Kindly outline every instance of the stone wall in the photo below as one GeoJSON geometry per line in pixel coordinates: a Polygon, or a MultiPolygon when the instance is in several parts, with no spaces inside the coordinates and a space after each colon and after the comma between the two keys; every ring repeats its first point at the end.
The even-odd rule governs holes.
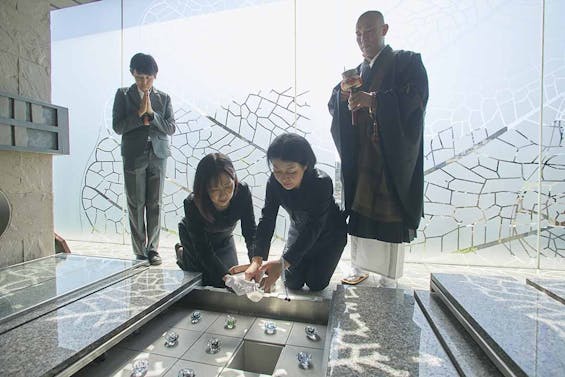
{"type": "MultiPolygon", "coordinates": [[[[54,252],[53,198],[52,175],[52,155],[24,152],[0,151],[0,188],[7,196],[12,208],[12,222],[0,240],[0,267],[6,266],[48,255],[54,252]]],[[[50,15],[49,2],[42,0],[0,0],[0,91],[49,102],[51,98],[50,67],[50,15]]]]}

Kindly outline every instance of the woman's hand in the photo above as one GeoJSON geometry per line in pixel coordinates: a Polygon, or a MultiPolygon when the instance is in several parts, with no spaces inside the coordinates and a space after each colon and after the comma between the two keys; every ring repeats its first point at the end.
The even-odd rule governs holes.
{"type": "Polygon", "coordinates": [[[253,257],[251,263],[247,269],[245,271],[245,280],[253,280],[257,282],[259,282],[262,274],[259,270],[262,264],[262,257],[253,257]]]}
{"type": "Polygon", "coordinates": [[[244,264],[242,265],[237,265],[233,266],[228,270],[229,274],[234,275],[244,272],[250,267],[250,264],[244,264]]]}
{"type": "Polygon", "coordinates": [[[274,261],[269,261],[262,265],[259,270],[261,272],[266,272],[268,276],[261,280],[261,286],[264,290],[267,293],[271,292],[271,289],[280,276],[282,272],[282,264],[280,260],[272,260],[274,261]]]}

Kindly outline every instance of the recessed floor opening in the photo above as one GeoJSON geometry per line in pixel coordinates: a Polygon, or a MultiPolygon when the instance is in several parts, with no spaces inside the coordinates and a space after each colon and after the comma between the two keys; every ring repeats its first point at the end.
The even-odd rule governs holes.
{"type": "Polygon", "coordinates": [[[258,342],[244,340],[234,355],[231,361],[227,365],[228,368],[263,374],[271,375],[273,372],[283,348],[282,346],[258,342]]]}

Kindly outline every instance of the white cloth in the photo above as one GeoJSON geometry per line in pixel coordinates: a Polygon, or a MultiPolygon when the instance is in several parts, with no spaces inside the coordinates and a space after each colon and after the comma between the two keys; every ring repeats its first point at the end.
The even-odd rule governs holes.
{"type": "Polygon", "coordinates": [[[389,243],[373,239],[362,238],[355,236],[351,236],[351,260],[352,266],[379,274],[391,279],[398,279],[403,276],[404,254],[404,244],[389,243]]]}
{"type": "Polygon", "coordinates": [[[225,282],[225,286],[232,288],[235,294],[239,296],[259,290],[258,289],[258,284],[254,282],[245,280],[243,277],[239,277],[232,275],[228,275],[228,276],[225,282]]]}

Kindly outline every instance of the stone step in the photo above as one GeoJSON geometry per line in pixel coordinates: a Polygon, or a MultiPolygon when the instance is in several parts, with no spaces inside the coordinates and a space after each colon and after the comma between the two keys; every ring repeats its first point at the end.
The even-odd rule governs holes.
{"type": "Polygon", "coordinates": [[[529,376],[534,377],[561,376],[565,370],[565,314],[562,304],[531,287],[510,277],[469,276],[456,274],[431,274],[431,289],[436,292],[452,313],[471,335],[501,372],[507,376],[529,376]]]}
{"type": "Polygon", "coordinates": [[[417,302],[438,338],[442,344],[461,376],[470,377],[474,377],[503,376],[500,372],[487,356],[450,312],[448,308],[442,302],[436,293],[431,293],[428,291],[415,291],[414,295],[417,302]]]}
{"type": "Polygon", "coordinates": [[[554,299],[564,304],[565,304],[565,281],[561,280],[553,279],[527,278],[526,280],[527,284],[543,292],[554,299]]]}
{"type": "Polygon", "coordinates": [[[364,376],[457,376],[458,372],[435,335],[419,306],[415,304],[412,294],[403,290],[362,286],[346,287],[338,285],[334,295],[328,325],[331,340],[327,351],[329,355],[327,376],[366,377],[364,376]]]}

